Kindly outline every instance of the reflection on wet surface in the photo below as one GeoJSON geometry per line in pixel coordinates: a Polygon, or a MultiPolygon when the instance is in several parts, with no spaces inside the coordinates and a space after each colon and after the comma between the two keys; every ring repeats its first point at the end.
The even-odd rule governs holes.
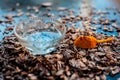
{"type": "MultiPolygon", "coordinates": [[[[115,22],[115,24],[111,23],[107,27],[111,28],[112,26],[113,25],[118,24],[116,25],[120,25],[120,12],[116,7],[120,6],[119,5],[118,2],[114,2],[117,0],[69,0],[69,3],[68,0],[28,0],[4,0],[0,2],[0,20],[7,20],[4,17],[5,15],[10,14],[15,14],[19,12],[20,10],[24,12],[23,15],[24,16],[16,17],[14,18],[15,22],[11,24],[1,23],[0,26],[0,42],[4,36],[7,36],[12,34],[14,32],[7,32],[4,30],[8,27],[13,27],[20,19],[27,18],[26,14],[29,12],[30,13],[34,13],[36,17],[36,15],[42,15],[39,13],[47,13],[45,12],[51,13],[48,15],[52,15],[59,17],[61,14],[64,17],[65,14],[70,15],[69,11],[70,12],[74,11],[74,16],[78,15],[83,16],[87,16],[92,17],[93,21],[95,20],[99,22],[101,18],[102,20],[107,19],[115,22]],[[40,4],[44,2],[51,2],[52,4],[52,9],[51,7],[43,8],[40,4]],[[37,12],[32,11],[34,10],[28,10],[29,7],[35,7],[35,6],[39,7],[39,11],[37,12]],[[58,7],[63,7],[71,10],[68,11],[64,10],[65,11],[57,11],[58,7]],[[98,14],[92,15],[90,14],[93,12],[98,12],[98,14]],[[99,15],[100,12],[105,13],[99,15]],[[12,11],[9,10],[12,9],[16,9],[12,11]]],[[[104,31],[105,25],[97,24],[92,24],[90,25],[94,27],[98,30],[96,32],[100,34],[101,33],[103,33],[107,35],[111,35],[118,36],[118,34],[115,28],[113,28],[113,31],[104,31]]],[[[78,21],[73,24],[77,27],[75,28],[82,28],[82,23],[78,21]]],[[[67,26],[69,26],[73,25],[72,23],[68,23],[67,26]]],[[[112,80],[114,79],[109,79],[112,77],[108,77],[108,80],[112,80]]],[[[120,75],[116,76],[119,77],[120,75]]],[[[73,16],[72,14],[71,16],[73,16]]]]}

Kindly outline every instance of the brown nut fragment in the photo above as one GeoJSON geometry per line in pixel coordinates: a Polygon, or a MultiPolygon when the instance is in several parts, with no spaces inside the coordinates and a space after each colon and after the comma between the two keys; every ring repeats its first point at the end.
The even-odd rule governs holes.
{"type": "Polygon", "coordinates": [[[43,7],[51,7],[53,4],[50,2],[45,2],[40,5],[43,7]]]}

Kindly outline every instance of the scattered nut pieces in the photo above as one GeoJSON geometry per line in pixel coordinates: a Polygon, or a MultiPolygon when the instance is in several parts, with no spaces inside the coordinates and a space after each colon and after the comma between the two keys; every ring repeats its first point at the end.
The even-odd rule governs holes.
{"type": "MultiPolygon", "coordinates": [[[[2,74],[8,75],[4,77],[6,78],[5,79],[11,78],[12,77],[16,79],[21,79],[25,78],[22,76],[26,76],[26,78],[33,80],[38,80],[38,78],[45,79],[68,79],[69,76],[70,80],[79,79],[84,79],[82,80],[91,79],[98,79],[106,80],[106,74],[112,73],[113,75],[119,73],[120,71],[120,66],[119,68],[120,62],[119,63],[120,57],[120,52],[116,52],[114,52],[114,45],[116,50],[117,51],[119,51],[120,41],[116,36],[116,40],[108,44],[101,44],[97,47],[93,49],[87,49],[89,50],[77,48],[74,47],[72,42],[74,41],[71,36],[76,34],[78,35],[78,36],[82,34],[80,33],[78,34],[78,30],[77,30],[73,27],[67,29],[67,33],[66,33],[64,41],[58,46],[58,50],[57,51],[47,55],[43,56],[38,55],[36,56],[31,55],[24,47],[22,47],[14,35],[9,36],[4,38],[2,43],[1,44],[0,50],[1,50],[3,54],[0,54],[0,58],[3,64],[2,63],[1,69],[5,72],[2,74]],[[19,73],[19,74],[11,75],[11,70],[15,73],[19,73]],[[8,68],[7,68],[3,66],[8,66],[8,68]],[[28,70],[28,72],[25,71],[28,70]],[[104,70],[104,74],[103,72],[104,70]]],[[[100,39],[105,38],[107,38],[107,36],[99,34],[93,34],[91,35],[95,36],[100,39]]],[[[8,30],[11,30],[12,27],[8,27],[8,30]]],[[[85,31],[82,32],[83,36],[85,33],[85,31]]]]}
{"type": "MultiPolygon", "coordinates": [[[[106,76],[104,75],[110,75],[108,74],[114,75],[120,72],[120,28],[116,20],[108,20],[104,18],[96,19],[92,19],[92,17],[88,18],[89,17],[83,17],[79,15],[74,16],[75,10],[71,9],[67,9],[66,7],[58,7],[57,10],[60,11],[65,11],[69,13],[67,14],[59,14],[59,18],[60,16],[62,21],[67,27],[67,30],[63,42],[58,46],[57,51],[47,55],[43,56],[40,55],[34,56],[27,51],[19,42],[17,38],[13,35],[6,37],[3,40],[0,44],[0,65],[1,63],[0,70],[1,70],[0,75],[0,79],[4,77],[5,80],[9,79],[14,80],[37,80],[41,79],[46,80],[54,80],[59,79],[68,80],[106,80],[106,76]],[[110,43],[106,43],[97,45],[98,46],[93,49],[81,49],[74,46],[73,47],[73,42],[76,38],[77,37],[81,35],[91,35],[97,38],[98,39],[103,39],[109,37],[103,34],[98,34],[91,32],[93,31],[97,31],[98,28],[104,31],[105,32],[111,32],[111,33],[115,31],[114,28],[118,32],[118,36],[114,37],[117,39],[110,43]],[[81,22],[82,21],[85,23],[80,25],[80,26],[84,25],[84,30],[78,28],[78,29],[75,28],[77,22],[81,22]],[[93,26],[95,27],[91,27],[91,24],[97,25],[101,25],[99,27],[93,26]],[[108,27],[111,25],[113,27],[108,27]]],[[[39,12],[39,7],[37,6],[28,6],[26,9],[29,11],[34,11],[34,13],[28,12],[24,12],[20,9],[18,9],[14,8],[10,10],[12,11],[16,10],[18,13],[14,15],[15,14],[9,14],[5,16],[6,20],[0,20],[0,23],[6,23],[10,24],[14,21],[14,17],[19,17],[25,14],[25,15],[34,17],[38,16],[35,14],[39,12]]],[[[49,2],[45,2],[40,5],[50,11],[52,8],[53,3],[49,2]]],[[[104,15],[109,13],[105,11],[99,11],[93,14],[94,15],[106,16],[104,15]]],[[[6,34],[14,30],[12,26],[8,26],[5,32],[6,34]]],[[[49,17],[54,16],[54,14],[50,13],[46,12],[48,13],[42,14],[49,17]]],[[[20,3],[17,3],[16,6],[21,6],[20,3]]]]}

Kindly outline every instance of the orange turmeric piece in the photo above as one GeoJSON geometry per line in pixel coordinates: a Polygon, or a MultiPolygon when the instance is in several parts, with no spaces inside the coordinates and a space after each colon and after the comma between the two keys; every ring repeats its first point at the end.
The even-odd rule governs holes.
{"type": "Polygon", "coordinates": [[[113,40],[113,38],[112,37],[105,39],[101,40],[97,40],[95,37],[91,36],[81,36],[77,38],[76,38],[74,42],[74,44],[76,47],[83,48],[87,48],[85,49],[90,48],[95,48],[98,43],[100,43],[109,42],[113,40]]]}

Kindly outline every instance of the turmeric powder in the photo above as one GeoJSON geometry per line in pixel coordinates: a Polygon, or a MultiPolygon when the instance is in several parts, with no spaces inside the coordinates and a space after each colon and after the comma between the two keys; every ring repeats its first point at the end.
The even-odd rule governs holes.
{"type": "Polygon", "coordinates": [[[112,36],[111,38],[109,38],[101,40],[97,40],[95,37],[91,36],[81,36],[77,38],[76,38],[74,42],[74,44],[76,47],[83,48],[95,48],[98,43],[100,43],[109,42],[113,40],[112,36]]]}

